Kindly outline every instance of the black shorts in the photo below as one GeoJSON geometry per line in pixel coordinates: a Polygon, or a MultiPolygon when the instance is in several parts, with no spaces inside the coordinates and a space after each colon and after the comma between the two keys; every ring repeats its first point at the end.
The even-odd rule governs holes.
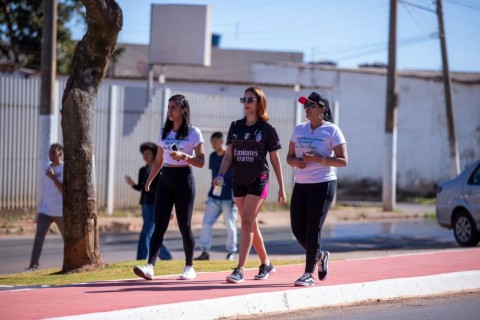
{"type": "Polygon", "coordinates": [[[257,196],[262,199],[266,199],[268,195],[269,183],[269,178],[268,173],[265,173],[251,183],[247,185],[239,185],[233,184],[232,188],[233,190],[234,197],[244,197],[248,195],[248,194],[257,196]]]}

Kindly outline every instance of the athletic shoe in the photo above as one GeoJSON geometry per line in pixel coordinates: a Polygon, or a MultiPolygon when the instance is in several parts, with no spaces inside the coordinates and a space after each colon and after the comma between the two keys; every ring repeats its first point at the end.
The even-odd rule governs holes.
{"type": "Polygon", "coordinates": [[[230,283],[240,283],[244,282],[244,277],[243,273],[240,268],[235,268],[231,275],[227,276],[226,281],[230,283]]]}
{"type": "Polygon", "coordinates": [[[178,279],[181,280],[191,280],[196,278],[196,273],[193,267],[194,266],[186,266],[184,269],[183,273],[180,275],[178,279]]]}
{"type": "Polygon", "coordinates": [[[133,270],[136,275],[143,278],[147,280],[153,280],[154,276],[154,269],[153,265],[149,264],[145,265],[147,266],[135,266],[133,270]]]}
{"type": "Polygon", "coordinates": [[[304,273],[301,277],[294,282],[294,285],[297,286],[302,286],[307,287],[315,285],[315,282],[311,274],[309,273],[304,273]]]}
{"type": "Polygon", "coordinates": [[[38,270],[38,265],[34,265],[32,266],[31,266],[27,268],[25,268],[25,272],[28,273],[33,272],[38,270]]]}
{"type": "Polygon", "coordinates": [[[201,255],[196,258],[194,258],[194,260],[201,261],[203,260],[204,261],[210,260],[210,256],[208,252],[204,251],[201,255]]]}
{"type": "Polygon", "coordinates": [[[261,264],[259,268],[259,273],[253,278],[256,280],[264,280],[268,279],[269,275],[275,273],[276,271],[276,270],[271,263],[269,265],[261,264]]]}
{"type": "Polygon", "coordinates": [[[330,257],[330,253],[327,251],[322,251],[321,259],[318,262],[318,279],[322,281],[326,279],[328,272],[328,261],[330,257]]]}
{"type": "Polygon", "coordinates": [[[235,259],[235,253],[233,252],[229,252],[226,257],[226,260],[229,261],[234,261],[235,259]]]}

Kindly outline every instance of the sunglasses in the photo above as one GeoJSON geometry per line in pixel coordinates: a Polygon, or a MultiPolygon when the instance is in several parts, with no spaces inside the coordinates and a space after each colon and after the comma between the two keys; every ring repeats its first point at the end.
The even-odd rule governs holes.
{"type": "Polygon", "coordinates": [[[240,101],[243,105],[243,103],[247,103],[249,104],[255,101],[256,101],[258,100],[251,97],[247,98],[240,98],[240,101]]]}
{"type": "Polygon", "coordinates": [[[308,102],[304,104],[304,109],[311,109],[316,106],[320,106],[319,104],[312,102],[308,102]]]}

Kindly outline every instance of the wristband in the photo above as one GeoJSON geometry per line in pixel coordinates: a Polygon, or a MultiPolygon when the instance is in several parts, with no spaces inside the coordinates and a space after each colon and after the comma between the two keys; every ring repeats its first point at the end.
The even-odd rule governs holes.
{"type": "Polygon", "coordinates": [[[220,172],[218,176],[223,178],[224,176],[225,175],[221,173],[220,172]]]}

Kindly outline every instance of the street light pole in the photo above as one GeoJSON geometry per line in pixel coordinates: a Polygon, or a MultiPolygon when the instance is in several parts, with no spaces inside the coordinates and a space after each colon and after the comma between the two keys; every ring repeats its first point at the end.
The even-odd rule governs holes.
{"type": "MultiPolygon", "coordinates": [[[[40,103],[38,123],[37,144],[37,177],[44,176],[43,168],[48,160],[48,151],[51,143],[56,142],[57,136],[58,124],[55,118],[55,91],[56,69],[56,63],[57,29],[56,25],[57,17],[57,0],[43,0],[43,7],[44,11],[43,20],[41,55],[41,78],[40,103]]],[[[41,179],[37,178],[37,195],[40,197],[42,190],[41,179]]]]}

